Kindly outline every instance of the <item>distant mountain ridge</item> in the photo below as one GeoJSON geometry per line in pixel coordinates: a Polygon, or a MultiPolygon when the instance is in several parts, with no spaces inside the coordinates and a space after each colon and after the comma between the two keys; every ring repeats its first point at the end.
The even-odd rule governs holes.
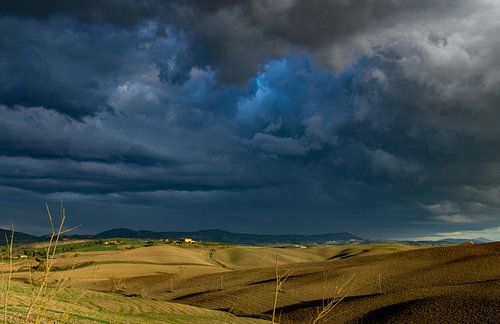
{"type": "Polygon", "coordinates": [[[407,244],[418,245],[454,245],[468,243],[473,243],[477,244],[494,242],[493,241],[483,237],[477,238],[445,238],[437,240],[411,240],[393,241],[390,242],[398,242],[407,244]]]}
{"type": "MultiPolygon", "coordinates": [[[[39,237],[24,233],[20,232],[14,231],[14,235],[13,239],[14,243],[21,242],[32,242],[40,240],[40,238],[39,237]]],[[[2,242],[5,244],[6,240],[4,239],[7,238],[10,242],[12,233],[11,230],[4,229],[0,229],[0,242],[2,242]]],[[[1,243],[0,246],[2,245],[1,243]]]]}
{"type": "Polygon", "coordinates": [[[284,235],[260,234],[236,233],[215,229],[203,230],[191,232],[179,232],[175,231],[165,232],[160,232],[140,230],[138,231],[122,228],[108,230],[92,236],[97,239],[112,238],[138,238],[161,239],[177,239],[183,237],[189,237],[195,240],[242,244],[318,244],[330,242],[343,243],[353,240],[363,241],[363,238],[347,232],[321,234],[317,235],[286,234],[284,235]]]}
{"type": "MultiPolygon", "coordinates": [[[[423,245],[431,244],[446,245],[461,244],[470,242],[477,243],[486,243],[492,241],[483,237],[470,239],[456,238],[445,238],[440,240],[426,241],[368,240],[347,232],[332,233],[312,235],[292,234],[279,235],[263,234],[235,233],[217,229],[212,229],[189,232],[183,231],[170,231],[160,232],[145,230],[135,230],[124,228],[116,228],[93,235],[85,235],[77,234],[66,236],[65,237],[73,239],[98,239],[121,238],[156,239],[178,239],[182,237],[189,237],[198,241],[205,241],[240,244],[250,245],[281,244],[319,244],[329,243],[336,244],[344,244],[354,241],[373,242],[388,242],[412,244],[423,245]]],[[[14,236],[14,243],[26,243],[47,241],[48,235],[37,236],[15,231],[14,236]]],[[[11,233],[10,229],[0,229],[0,234],[3,238],[4,243],[6,235],[10,241],[11,233]]]]}
{"type": "Polygon", "coordinates": [[[460,244],[469,242],[478,243],[487,243],[492,241],[485,238],[481,237],[479,238],[466,239],[456,238],[445,238],[437,241],[437,242],[442,243],[456,244],[460,244]]]}

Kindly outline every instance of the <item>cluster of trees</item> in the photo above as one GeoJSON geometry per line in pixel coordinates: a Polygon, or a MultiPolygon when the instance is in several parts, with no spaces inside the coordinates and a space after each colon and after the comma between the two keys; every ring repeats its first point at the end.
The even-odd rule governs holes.
{"type": "MultiPolygon", "coordinates": [[[[68,252],[90,251],[94,250],[105,249],[112,249],[115,247],[112,245],[106,246],[102,240],[97,241],[92,241],[73,243],[63,244],[59,244],[56,249],[56,254],[68,252]]],[[[46,249],[42,247],[20,246],[13,246],[13,256],[17,257],[20,255],[25,255],[31,258],[45,259],[47,253],[46,249]]],[[[8,251],[7,247],[0,248],[0,252],[4,257],[8,256],[8,251]]]]}

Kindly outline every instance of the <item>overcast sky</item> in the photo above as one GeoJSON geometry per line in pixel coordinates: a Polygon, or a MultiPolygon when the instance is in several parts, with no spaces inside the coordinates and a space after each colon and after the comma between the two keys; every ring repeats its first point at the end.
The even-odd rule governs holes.
{"type": "Polygon", "coordinates": [[[70,224],[81,224],[82,234],[117,227],[157,230],[194,230],[212,228],[255,233],[317,233],[347,231],[368,238],[472,237],[500,238],[500,1],[491,0],[362,0],[122,1],[1,1],[0,6],[0,226],[13,222],[17,229],[37,234],[46,233],[48,223],[43,208],[45,200],[55,206],[64,199],[70,224]]]}

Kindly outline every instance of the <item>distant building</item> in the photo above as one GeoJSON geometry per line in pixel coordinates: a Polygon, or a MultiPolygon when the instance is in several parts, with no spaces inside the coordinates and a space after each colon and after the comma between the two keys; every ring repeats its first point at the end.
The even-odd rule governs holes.
{"type": "Polygon", "coordinates": [[[23,254],[20,254],[15,256],[11,257],[14,259],[23,259],[28,258],[28,256],[23,254]]]}
{"type": "Polygon", "coordinates": [[[119,244],[119,242],[115,240],[111,240],[113,241],[105,241],[101,243],[104,245],[115,245],[119,244]]]}
{"type": "Polygon", "coordinates": [[[191,238],[187,238],[188,237],[184,238],[179,238],[178,241],[180,243],[195,243],[195,241],[191,238]]]}
{"type": "Polygon", "coordinates": [[[277,248],[297,248],[306,249],[307,247],[308,246],[297,244],[284,244],[275,246],[277,248]]]}

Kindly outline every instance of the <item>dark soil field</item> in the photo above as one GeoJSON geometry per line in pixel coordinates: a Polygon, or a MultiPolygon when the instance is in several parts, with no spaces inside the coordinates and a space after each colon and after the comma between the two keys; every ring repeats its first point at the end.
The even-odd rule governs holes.
{"type": "MultiPolygon", "coordinates": [[[[345,298],[321,321],[327,323],[383,322],[404,323],[500,323],[500,243],[488,243],[432,248],[378,255],[318,262],[298,263],[280,267],[279,272],[291,271],[278,298],[282,323],[305,323],[312,322],[330,298],[345,298]],[[339,286],[344,288],[338,293],[339,286]]],[[[195,277],[183,283],[185,293],[166,292],[161,295],[163,299],[214,309],[229,310],[241,314],[256,316],[272,313],[275,269],[270,267],[223,273],[223,287],[220,291],[220,274],[211,274],[195,277]]]]}

